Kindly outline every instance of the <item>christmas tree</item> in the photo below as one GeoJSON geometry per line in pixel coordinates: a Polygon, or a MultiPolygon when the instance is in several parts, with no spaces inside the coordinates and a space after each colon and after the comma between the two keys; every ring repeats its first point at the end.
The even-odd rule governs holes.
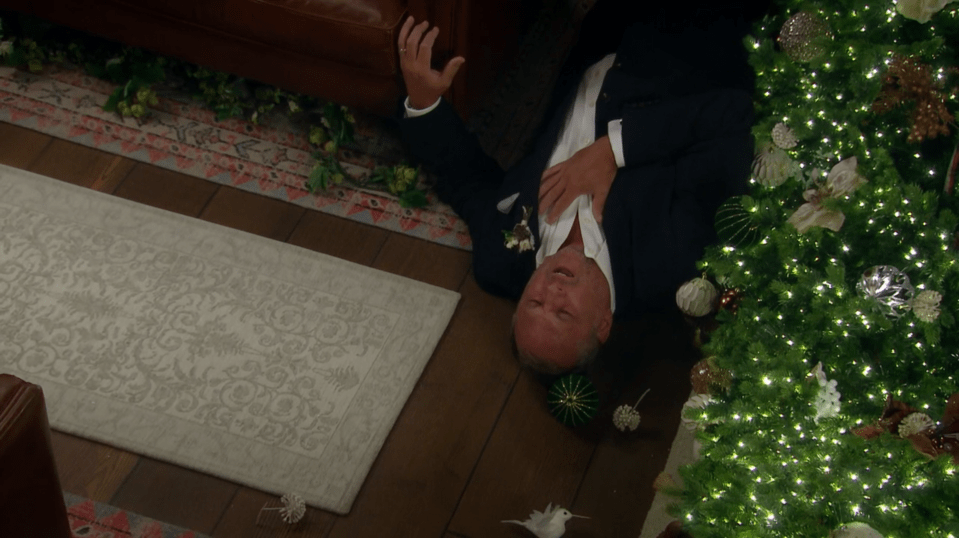
{"type": "Polygon", "coordinates": [[[733,381],[685,413],[699,424],[700,461],[682,469],[685,487],[673,512],[696,538],[744,536],[821,537],[834,536],[959,537],[959,335],[954,324],[959,306],[959,243],[953,182],[957,164],[956,94],[959,83],[959,3],[946,5],[943,0],[833,0],[826,2],[779,1],[745,41],[757,76],[755,140],[757,145],[750,195],[727,202],[716,217],[721,243],[708,250],[701,264],[706,275],[726,290],[727,307],[718,313],[719,326],[703,350],[733,381]]]}

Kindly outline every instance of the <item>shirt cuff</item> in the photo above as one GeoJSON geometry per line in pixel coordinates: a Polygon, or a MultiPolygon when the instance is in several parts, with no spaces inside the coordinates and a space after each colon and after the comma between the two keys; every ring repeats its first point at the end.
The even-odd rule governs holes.
{"type": "Polygon", "coordinates": [[[409,97],[404,100],[405,116],[407,118],[413,118],[427,114],[435,109],[439,105],[441,98],[436,100],[432,105],[424,109],[416,109],[412,108],[410,104],[409,97]]]}
{"type": "Polygon", "coordinates": [[[618,169],[625,167],[625,161],[622,136],[622,119],[613,120],[608,123],[608,128],[607,132],[618,169]]]}

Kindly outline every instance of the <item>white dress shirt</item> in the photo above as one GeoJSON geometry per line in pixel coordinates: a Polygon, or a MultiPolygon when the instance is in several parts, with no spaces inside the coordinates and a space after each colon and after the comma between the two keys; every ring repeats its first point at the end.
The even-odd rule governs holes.
{"type": "MultiPolygon", "coordinates": [[[[575,199],[553,224],[547,223],[545,214],[539,214],[540,246],[536,253],[536,266],[540,265],[545,258],[556,253],[568,236],[578,214],[585,255],[595,261],[604,275],[609,286],[611,311],[615,312],[615,289],[608,249],[604,232],[593,216],[592,197],[584,194],[575,199]]],[[[595,105],[606,74],[615,61],[615,54],[610,54],[592,66],[585,72],[577,90],[577,94],[548,164],[551,167],[567,160],[577,152],[595,142],[595,105]]],[[[615,120],[608,123],[608,135],[617,166],[624,167],[621,120],[615,120]]],[[[406,117],[415,117],[429,113],[438,105],[439,100],[428,108],[416,110],[410,107],[408,97],[404,104],[406,117]]]]}
{"type": "MultiPolygon", "coordinates": [[[[584,254],[595,261],[606,278],[609,286],[611,311],[615,312],[615,288],[608,248],[604,232],[595,219],[593,212],[592,197],[586,194],[578,196],[553,224],[546,223],[546,213],[539,213],[540,247],[536,254],[537,268],[545,258],[556,253],[568,236],[578,215],[584,246],[584,254]]],[[[566,161],[578,151],[592,144],[595,140],[595,106],[606,73],[614,63],[615,55],[610,54],[592,66],[585,72],[577,90],[577,94],[548,165],[550,167],[566,161]]],[[[608,125],[610,143],[618,166],[623,166],[622,149],[621,120],[615,120],[608,125]]]]}

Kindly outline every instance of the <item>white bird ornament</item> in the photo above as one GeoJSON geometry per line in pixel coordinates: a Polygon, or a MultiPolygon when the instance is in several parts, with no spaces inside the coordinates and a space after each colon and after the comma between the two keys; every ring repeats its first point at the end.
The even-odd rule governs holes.
{"type": "Polygon", "coordinates": [[[510,520],[505,520],[501,523],[512,523],[523,526],[531,532],[538,538],[559,538],[564,534],[566,522],[572,518],[579,518],[590,519],[586,516],[574,515],[566,509],[559,506],[553,508],[550,502],[543,512],[535,510],[526,521],[510,520]]]}

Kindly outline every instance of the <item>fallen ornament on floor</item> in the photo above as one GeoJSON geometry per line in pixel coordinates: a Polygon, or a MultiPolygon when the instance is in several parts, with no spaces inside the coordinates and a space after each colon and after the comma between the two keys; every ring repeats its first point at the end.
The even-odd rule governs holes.
{"type": "Polygon", "coordinates": [[[569,374],[552,384],[547,394],[547,405],[550,412],[558,421],[567,426],[574,427],[588,423],[594,418],[598,411],[599,401],[598,391],[588,377],[580,374],[569,374]]]}
{"type": "Polygon", "coordinates": [[[512,520],[505,520],[501,523],[511,523],[523,526],[538,538],[560,538],[565,532],[565,526],[567,521],[572,518],[579,518],[590,519],[586,516],[574,515],[566,509],[559,506],[553,508],[551,502],[542,513],[535,509],[528,519],[524,521],[512,520]]]}

